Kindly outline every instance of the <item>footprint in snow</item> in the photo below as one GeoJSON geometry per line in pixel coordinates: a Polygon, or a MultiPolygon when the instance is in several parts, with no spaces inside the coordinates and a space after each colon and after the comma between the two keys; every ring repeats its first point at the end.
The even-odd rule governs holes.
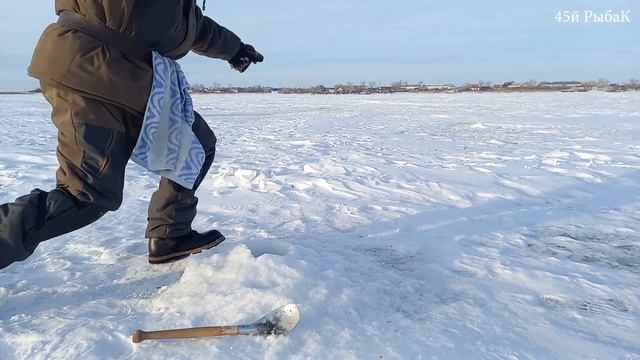
{"type": "Polygon", "coordinates": [[[547,307],[555,309],[577,309],[583,312],[593,315],[614,315],[617,313],[628,313],[632,310],[621,300],[615,298],[601,299],[571,300],[567,300],[561,296],[551,295],[543,295],[541,298],[542,303],[547,307]]]}
{"type": "Polygon", "coordinates": [[[590,299],[582,301],[579,305],[580,309],[585,312],[597,315],[605,315],[618,312],[627,313],[631,310],[621,301],[614,298],[608,299],[590,299]]]}

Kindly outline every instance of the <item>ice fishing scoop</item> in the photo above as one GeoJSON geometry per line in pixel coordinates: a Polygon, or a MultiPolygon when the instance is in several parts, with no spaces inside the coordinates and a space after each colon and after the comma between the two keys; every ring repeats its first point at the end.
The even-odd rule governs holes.
{"type": "Polygon", "coordinates": [[[137,330],[133,333],[132,340],[135,344],[146,340],[175,339],[226,336],[249,335],[283,335],[293,330],[300,320],[300,312],[296,304],[289,304],[273,311],[253,323],[248,325],[201,327],[148,332],[137,330]]]}

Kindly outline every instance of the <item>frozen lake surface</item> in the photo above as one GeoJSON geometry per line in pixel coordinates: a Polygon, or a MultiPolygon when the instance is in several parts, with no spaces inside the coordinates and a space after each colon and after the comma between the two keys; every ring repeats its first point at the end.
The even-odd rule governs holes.
{"type": "MultiPolygon", "coordinates": [[[[159,179],[135,164],[128,165],[124,206],[87,228],[42,244],[30,259],[0,271],[0,359],[114,358],[291,359],[568,359],[640,359],[640,93],[593,93],[580,93],[335,96],[239,95],[194,96],[195,105],[218,135],[217,159],[198,193],[200,202],[195,229],[219,228],[229,239],[217,249],[165,267],[147,264],[144,234],[148,201],[159,179]],[[299,327],[286,337],[209,339],[131,344],[131,331],[246,323],[285,303],[299,303],[303,315],[299,327]]],[[[36,187],[47,189],[54,187],[56,131],[49,118],[49,105],[38,95],[0,97],[0,202],[8,202],[36,187]]]]}

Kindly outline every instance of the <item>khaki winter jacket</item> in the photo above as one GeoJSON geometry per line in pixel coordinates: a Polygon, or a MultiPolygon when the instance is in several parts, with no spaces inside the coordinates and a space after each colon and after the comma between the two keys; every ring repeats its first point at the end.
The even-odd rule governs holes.
{"type": "MultiPolygon", "coordinates": [[[[140,115],[144,113],[153,75],[151,65],[147,62],[130,58],[116,49],[81,32],[59,24],[51,24],[46,28],[37,45],[29,69],[29,74],[48,85],[78,92],[85,96],[114,104],[140,115]]],[[[55,0],[56,14],[66,11],[72,11],[140,41],[150,49],[158,51],[165,56],[178,59],[192,50],[205,56],[227,60],[233,57],[240,48],[241,40],[233,33],[202,14],[194,0],[55,0]]]]}

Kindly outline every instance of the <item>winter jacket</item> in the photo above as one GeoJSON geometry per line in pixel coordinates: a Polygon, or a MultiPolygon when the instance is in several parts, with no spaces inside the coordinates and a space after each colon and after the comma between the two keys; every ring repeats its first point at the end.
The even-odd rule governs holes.
{"type": "MultiPolygon", "coordinates": [[[[84,33],[56,23],[46,28],[35,49],[29,69],[30,75],[51,86],[78,92],[83,95],[120,106],[138,115],[143,115],[147,102],[153,75],[150,62],[129,57],[111,46],[101,42],[84,33]]],[[[177,59],[192,51],[205,56],[229,60],[237,53],[242,41],[232,32],[203,15],[195,0],[55,0],[56,15],[66,10],[74,12],[142,42],[148,49],[157,51],[166,57],[177,59]]]]}

